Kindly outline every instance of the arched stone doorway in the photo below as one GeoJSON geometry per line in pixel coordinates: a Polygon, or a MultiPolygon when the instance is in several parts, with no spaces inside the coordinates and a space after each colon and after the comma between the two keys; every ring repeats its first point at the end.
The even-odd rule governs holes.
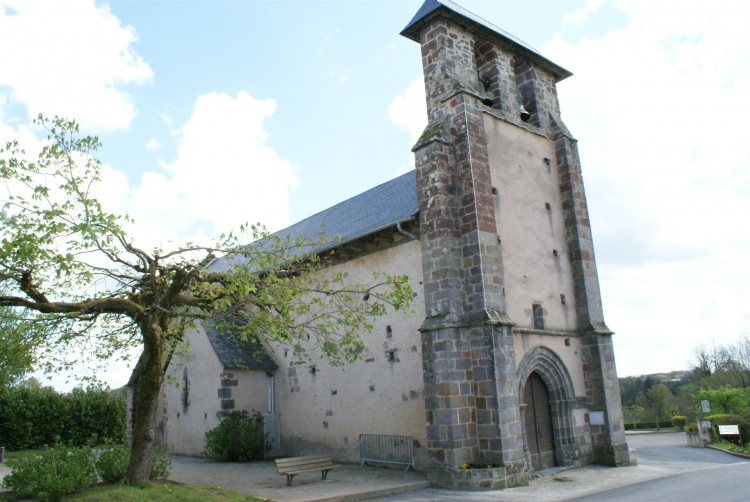
{"type": "Polygon", "coordinates": [[[534,372],[528,378],[524,387],[523,402],[525,406],[525,435],[528,452],[532,467],[536,470],[551,468],[557,465],[555,451],[555,446],[549,392],[545,383],[538,373],[534,372]]]}
{"type": "Polygon", "coordinates": [[[560,465],[574,465],[580,457],[581,453],[575,431],[575,422],[573,416],[573,409],[575,402],[573,385],[567,370],[557,354],[545,346],[537,346],[525,354],[518,370],[519,384],[518,395],[523,398],[520,407],[524,436],[524,441],[530,466],[535,470],[543,469],[560,465]]]}

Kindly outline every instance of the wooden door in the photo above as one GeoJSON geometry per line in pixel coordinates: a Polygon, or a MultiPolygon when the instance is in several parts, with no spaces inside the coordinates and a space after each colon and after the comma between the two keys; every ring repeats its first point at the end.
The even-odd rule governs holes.
{"type": "Polygon", "coordinates": [[[535,470],[540,470],[556,466],[553,429],[548,389],[540,376],[536,373],[532,373],[526,383],[524,390],[524,402],[526,406],[525,420],[526,434],[532,465],[535,470]]]}

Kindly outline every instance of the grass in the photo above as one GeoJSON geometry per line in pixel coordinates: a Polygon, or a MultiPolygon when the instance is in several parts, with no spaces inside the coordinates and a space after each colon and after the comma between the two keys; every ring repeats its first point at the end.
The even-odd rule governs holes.
{"type": "Polygon", "coordinates": [[[34,454],[39,452],[39,450],[33,450],[29,450],[9,451],[5,450],[4,459],[6,461],[12,459],[19,458],[27,455],[34,454]]]}
{"type": "MultiPolygon", "coordinates": [[[[63,497],[63,502],[171,502],[180,501],[191,502],[195,501],[206,502],[258,502],[267,500],[239,493],[219,487],[210,487],[198,485],[177,484],[166,482],[153,482],[140,486],[118,485],[100,485],[92,487],[75,494],[63,497]]],[[[0,497],[0,501],[13,501],[11,494],[3,493],[0,497]]]]}
{"type": "Polygon", "coordinates": [[[712,446],[726,450],[735,453],[739,453],[745,455],[750,455],[750,448],[733,443],[727,441],[722,439],[721,441],[710,444],[712,446]]]}
{"type": "MultiPolygon", "coordinates": [[[[98,485],[84,490],[76,494],[63,497],[63,502],[156,502],[167,501],[171,502],[180,501],[190,502],[194,501],[207,502],[257,502],[267,500],[236,492],[219,487],[210,487],[199,485],[180,484],[161,481],[163,482],[151,482],[141,486],[133,486],[118,484],[110,484],[98,485]]],[[[27,455],[40,453],[38,450],[22,450],[11,452],[5,451],[5,460],[22,457],[27,455]]],[[[11,492],[0,493],[0,502],[9,502],[15,500],[11,492]]]]}

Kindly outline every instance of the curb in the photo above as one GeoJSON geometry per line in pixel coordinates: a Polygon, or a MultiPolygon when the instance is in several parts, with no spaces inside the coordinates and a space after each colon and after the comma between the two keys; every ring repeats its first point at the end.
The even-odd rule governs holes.
{"type": "Polygon", "coordinates": [[[704,446],[713,450],[714,450],[723,452],[730,455],[748,460],[750,460],[750,455],[740,454],[742,453],[732,452],[715,446],[709,445],[704,446]]]}

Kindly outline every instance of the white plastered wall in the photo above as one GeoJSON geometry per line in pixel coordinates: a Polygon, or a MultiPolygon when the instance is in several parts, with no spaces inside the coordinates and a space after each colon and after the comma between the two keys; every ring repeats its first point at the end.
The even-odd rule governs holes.
{"type": "Polygon", "coordinates": [[[504,274],[506,311],[518,328],[534,329],[532,304],[542,304],[546,334],[531,332],[515,333],[514,340],[517,365],[535,346],[544,346],[555,352],[562,360],[572,380],[577,396],[586,395],[580,358],[580,339],[574,333],[577,329],[576,311],[573,278],[566,241],[562,202],[554,143],[547,138],[500,120],[490,115],[485,115],[492,183],[499,193],[494,197],[498,235],[501,240],[504,274]]]}
{"type": "Polygon", "coordinates": [[[221,410],[218,394],[223,368],[201,325],[197,325],[186,331],[185,338],[188,345],[184,353],[174,357],[170,365],[167,380],[163,387],[165,430],[165,437],[170,453],[196,456],[201,454],[204,448],[205,432],[218,424],[217,410],[221,410]],[[189,386],[188,391],[188,405],[184,407],[184,372],[187,368],[189,386]]]}
{"type": "Polygon", "coordinates": [[[413,301],[414,315],[406,317],[402,313],[389,311],[389,315],[374,319],[373,333],[364,339],[369,349],[359,362],[334,368],[324,360],[314,359],[315,373],[311,373],[311,364],[294,356],[292,348],[276,346],[274,358],[280,366],[276,381],[277,408],[280,414],[282,451],[290,455],[329,453],[338,461],[356,461],[358,457],[358,438],[361,433],[407,435],[414,437],[419,446],[415,450],[418,468],[425,467],[425,421],[421,340],[418,329],[424,319],[422,284],[421,243],[412,240],[391,248],[373,253],[333,267],[330,272],[344,271],[349,281],[363,283],[371,282],[373,271],[409,276],[411,286],[417,294],[413,301]]]}
{"type": "Polygon", "coordinates": [[[229,389],[229,394],[224,398],[233,401],[233,407],[224,411],[228,412],[245,410],[250,413],[254,411],[267,412],[269,384],[266,370],[246,370],[224,369],[202,326],[199,324],[187,331],[185,336],[188,344],[184,352],[175,356],[171,362],[167,380],[162,390],[165,439],[170,453],[194,456],[202,456],[205,444],[205,433],[219,424],[222,414],[222,400],[219,396],[220,388],[229,389]],[[186,406],[185,399],[185,370],[187,370],[188,388],[186,406]]]}

